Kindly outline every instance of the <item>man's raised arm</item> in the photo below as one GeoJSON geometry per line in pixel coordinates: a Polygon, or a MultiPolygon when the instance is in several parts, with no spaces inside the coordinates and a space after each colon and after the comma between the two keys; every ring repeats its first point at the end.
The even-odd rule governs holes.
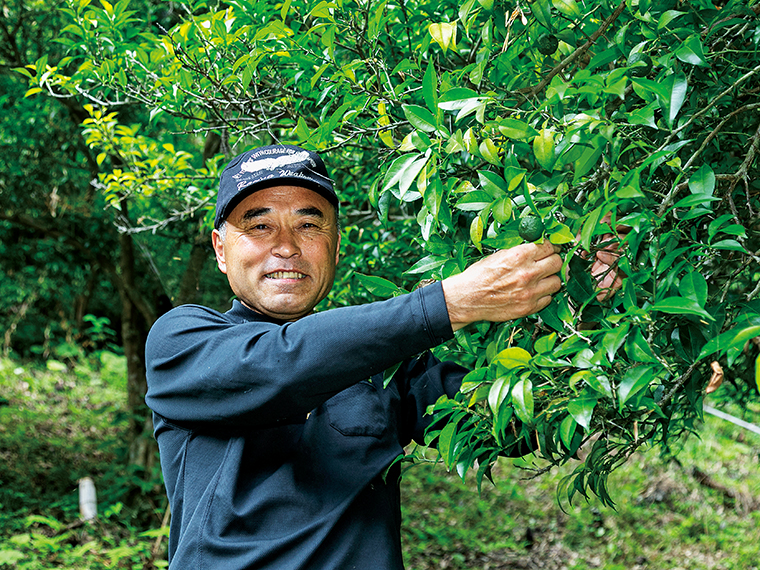
{"type": "Polygon", "coordinates": [[[540,311],[551,302],[551,296],[561,288],[561,281],[558,275],[563,263],[561,257],[557,254],[558,248],[545,240],[542,244],[526,244],[505,250],[501,250],[477,262],[461,273],[443,280],[442,285],[452,327],[454,331],[472,322],[483,321],[501,322],[523,317],[540,311]]]}

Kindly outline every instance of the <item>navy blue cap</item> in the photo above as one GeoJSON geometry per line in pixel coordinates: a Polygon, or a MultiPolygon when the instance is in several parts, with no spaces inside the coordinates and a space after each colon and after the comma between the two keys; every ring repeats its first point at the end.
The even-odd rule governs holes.
{"type": "Polygon", "coordinates": [[[258,190],[275,186],[290,185],[306,188],[319,193],[338,209],[339,201],[324,163],[318,154],[294,145],[272,145],[257,148],[246,152],[232,159],[221,174],[217,199],[214,227],[218,228],[233,210],[245,197],[258,190]]]}

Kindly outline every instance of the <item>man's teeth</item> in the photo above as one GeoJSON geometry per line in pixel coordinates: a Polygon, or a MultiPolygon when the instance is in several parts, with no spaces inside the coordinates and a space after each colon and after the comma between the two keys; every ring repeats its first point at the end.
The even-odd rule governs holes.
{"type": "Polygon", "coordinates": [[[267,278],[276,279],[300,279],[305,277],[305,275],[299,272],[291,271],[281,271],[279,272],[275,272],[267,275],[267,278]]]}

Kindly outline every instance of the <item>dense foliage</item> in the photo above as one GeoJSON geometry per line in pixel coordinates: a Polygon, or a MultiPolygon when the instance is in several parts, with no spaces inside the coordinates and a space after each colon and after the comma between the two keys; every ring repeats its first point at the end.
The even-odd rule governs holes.
{"type": "MultiPolygon", "coordinates": [[[[567,270],[563,291],[540,315],[504,324],[481,323],[458,332],[455,341],[438,352],[473,366],[458,398],[439,402],[434,412],[448,423],[433,436],[447,466],[464,474],[473,466],[480,482],[498,456],[523,440],[533,446],[547,469],[572,459],[580,448],[590,451],[567,481],[567,496],[591,491],[610,503],[606,477],[644,443],[665,449],[700,417],[707,379],[721,377],[712,361],[724,364],[735,399],[757,398],[757,346],[749,341],[760,333],[760,268],[758,154],[760,147],[760,19],[758,2],[578,2],[574,0],[402,2],[171,2],[172,16],[146,30],[127,0],[112,4],[69,1],[68,22],[59,41],[68,48],[68,56],[55,62],[44,56],[19,71],[30,79],[30,93],[86,102],[85,138],[97,156],[99,189],[110,203],[123,209],[126,199],[138,213],[123,230],[183,228],[208,232],[213,182],[223,157],[210,158],[201,167],[175,145],[161,126],[217,141],[224,156],[260,142],[294,142],[323,151],[343,194],[351,271],[373,273],[358,280],[376,296],[400,294],[419,280],[451,276],[491,250],[521,244],[524,238],[547,239],[563,247],[567,270]],[[598,293],[592,274],[596,254],[614,254],[616,270],[626,277],[618,294],[598,293]],[[148,110],[153,133],[119,121],[134,103],[148,110]],[[519,231],[529,215],[535,236],[519,231]]],[[[352,303],[368,297],[344,280],[336,290],[352,303]]]]}

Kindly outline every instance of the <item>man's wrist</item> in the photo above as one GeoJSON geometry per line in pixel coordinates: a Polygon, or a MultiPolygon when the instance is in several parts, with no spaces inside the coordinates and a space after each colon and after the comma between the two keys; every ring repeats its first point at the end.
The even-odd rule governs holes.
{"type": "Polygon", "coordinates": [[[443,280],[441,283],[451,326],[453,331],[455,331],[473,322],[468,316],[466,311],[463,307],[466,294],[463,295],[463,285],[460,283],[461,279],[459,274],[443,280]]]}

